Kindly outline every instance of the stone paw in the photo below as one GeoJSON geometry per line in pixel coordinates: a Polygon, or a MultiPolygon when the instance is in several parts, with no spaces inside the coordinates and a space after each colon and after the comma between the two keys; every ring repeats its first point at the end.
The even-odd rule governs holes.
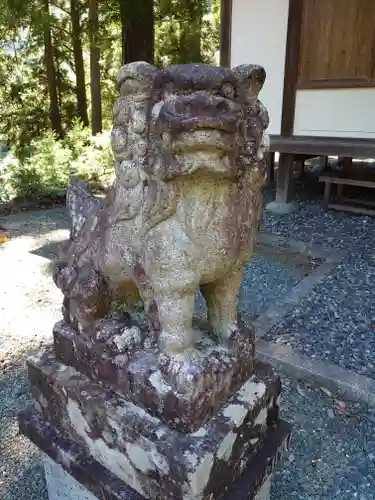
{"type": "Polygon", "coordinates": [[[190,397],[194,397],[203,385],[204,375],[204,359],[199,352],[194,350],[190,354],[189,356],[183,355],[177,355],[172,357],[162,354],[159,357],[159,363],[161,372],[166,383],[170,385],[176,393],[190,397]]]}
{"type": "Polygon", "coordinates": [[[118,333],[113,336],[110,341],[112,348],[118,353],[126,353],[130,354],[143,347],[143,337],[140,329],[136,325],[131,327],[125,327],[118,333]]]}
{"type": "Polygon", "coordinates": [[[235,353],[242,358],[248,356],[252,357],[254,353],[255,335],[254,326],[240,322],[238,327],[232,329],[229,336],[228,335],[227,345],[230,351],[235,353]]]}
{"type": "Polygon", "coordinates": [[[102,342],[106,342],[110,341],[113,336],[121,334],[122,330],[126,327],[131,327],[131,322],[130,318],[122,317],[115,317],[111,318],[100,319],[96,322],[94,326],[95,340],[102,342]]]}
{"type": "Polygon", "coordinates": [[[193,351],[189,356],[179,357],[180,356],[171,357],[161,354],[159,360],[160,367],[164,380],[172,387],[174,391],[191,399],[195,399],[206,393],[215,386],[224,384],[227,376],[233,372],[234,360],[229,356],[224,355],[221,351],[206,357],[197,351],[193,351]]]}

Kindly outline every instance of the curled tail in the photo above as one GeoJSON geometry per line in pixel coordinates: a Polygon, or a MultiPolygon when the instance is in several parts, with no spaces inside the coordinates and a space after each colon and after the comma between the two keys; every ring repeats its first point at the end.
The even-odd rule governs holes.
{"type": "Polygon", "coordinates": [[[76,174],[71,176],[67,191],[66,202],[71,224],[70,235],[71,240],[75,239],[85,223],[85,222],[92,214],[98,210],[100,202],[99,199],[94,197],[88,183],[82,179],[76,174]]]}

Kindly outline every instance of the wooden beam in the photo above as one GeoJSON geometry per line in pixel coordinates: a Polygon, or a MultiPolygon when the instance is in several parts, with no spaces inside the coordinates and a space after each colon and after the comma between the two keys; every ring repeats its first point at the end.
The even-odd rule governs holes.
{"type": "Polygon", "coordinates": [[[295,108],[297,85],[299,60],[300,48],[303,4],[302,0],[289,0],[289,6],[287,40],[286,47],[285,64],[284,83],[282,112],[281,131],[281,136],[291,136],[293,133],[295,113],[295,108]]]}
{"type": "Polygon", "coordinates": [[[232,8],[233,0],[221,0],[220,27],[220,65],[223,66],[230,67],[231,61],[231,52],[232,20],[232,8]]]}
{"type": "Polygon", "coordinates": [[[270,148],[272,152],[300,154],[315,156],[336,156],[356,158],[375,157],[375,139],[365,139],[316,136],[299,136],[283,137],[279,135],[270,135],[270,148]]]}

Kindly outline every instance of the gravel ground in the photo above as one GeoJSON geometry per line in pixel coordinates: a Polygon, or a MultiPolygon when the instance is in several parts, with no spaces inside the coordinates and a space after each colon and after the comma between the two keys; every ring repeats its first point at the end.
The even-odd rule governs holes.
{"type": "Polygon", "coordinates": [[[50,276],[50,261],[45,258],[56,252],[56,243],[65,239],[68,235],[65,211],[58,209],[49,211],[25,213],[0,219],[0,225],[9,230],[10,241],[5,245],[0,247],[0,388],[0,499],[5,500],[40,500],[47,499],[39,463],[39,454],[31,443],[18,434],[17,413],[26,406],[30,399],[25,367],[26,356],[50,341],[53,323],[60,317],[61,297],[50,276]]]}
{"type": "MultiPolygon", "coordinates": [[[[0,374],[0,499],[5,500],[47,500],[48,496],[45,487],[43,472],[41,464],[39,451],[32,443],[18,433],[17,413],[22,410],[31,402],[25,368],[24,358],[20,352],[20,358],[10,360],[6,368],[0,374]]],[[[33,350],[31,347],[25,351],[29,354],[33,350]]]]}
{"type": "Polygon", "coordinates": [[[375,293],[375,266],[363,259],[350,257],[341,264],[289,313],[283,318],[279,324],[267,333],[264,339],[290,346],[297,351],[312,358],[324,359],[337,364],[344,368],[351,369],[367,376],[375,378],[375,328],[375,303],[373,298],[375,293]]]}
{"type": "MultiPolygon", "coordinates": [[[[315,175],[308,175],[305,185],[299,187],[297,192],[298,210],[291,214],[279,216],[265,211],[262,217],[262,229],[270,233],[292,239],[302,241],[308,244],[316,244],[327,248],[349,250],[352,256],[367,256],[372,249],[375,233],[375,217],[352,215],[348,213],[331,211],[324,213],[322,199],[318,188],[315,175]]],[[[265,204],[274,199],[274,189],[269,189],[265,194],[265,204]]]]}
{"type": "Polygon", "coordinates": [[[348,403],[334,397],[327,389],[311,387],[283,378],[282,417],[293,425],[293,434],[290,452],[282,461],[276,471],[272,489],[271,500],[353,500],[375,500],[375,411],[359,404],[348,403]]]}
{"type": "Polygon", "coordinates": [[[265,336],[265,340],[275,341],[290,346],[302,354],[333,362],[343,367],[371,377],[375,377],[375,331],[372,325],[375,321],[375,307],[373,299],[375,292],[375,257],[373,246],[375,239],[375,219],[367,216],[351,216],[344,213],[335,212],[323,213],[321,200],[306,200],[304,191],[299,191],[299,211],[285,216],[277,216],[266,213],[263,222],[263,229],[275,235],[287,237],[310,244],[317,244],[325,248],[347,250],[348,256],[324,280],[265,336]]]}
{"type": "MultiPolygon", "coordinates": [[[[272,259],[272,260],[261,255],[254,255],[244,269],[244,274],[240,292],[239,309],[243,316],[253,320],[261,314],[265,312],[271,304],[279,300],[287,294],[302,278],[301,273],[287,265],[272,259]]],[[[206,308],[204,300],[200,292],[197,292],[196,307],[198,314],[203,317],[206,313],[206,308]]]]}
{"type": "Polygon", "coordinates": [[[275,260],[268,259],[261,255],[254,255],[244,270],[244,275],[240,292],[239,310],[245,316],[254,319],[267,310],[271,304],[275,303],[289,293],[294,286],[300,281],[301,277],[293,268],[275,260]]]}

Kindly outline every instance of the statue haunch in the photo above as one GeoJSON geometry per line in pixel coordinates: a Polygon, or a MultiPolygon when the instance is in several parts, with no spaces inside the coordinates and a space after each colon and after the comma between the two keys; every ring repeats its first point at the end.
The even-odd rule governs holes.
{"type": "Polygon", "coordinates": [[[120,94],[114,106],[112,140],[116,178],[106,198],[102,202],[91,196],[84,182],[73,176],[68,191],[68,202],[72,223],[71,242],[64,260],[57,264],[54,279],[65,296],[63,310],[65,319],[82,334],[93,337],[98,320],[105,318],[114,302],[121,301],[129,306],[138,296],[142,298],[149,321],[150,336],[156,336],[161,352],[170,359],[182,359],[194,351],[195,336],[192,326],[195,293],[198,286],[207,302],[209,324],[219,342],[228,344],[237,328],[237,302],[243,266],[252,250],[261,212],[261,192],[265,176],[264,151],[268,148],[267,136],[264,132],[268,125],[267,111],[257,98],[265,79],[265,71],[259,66],[244,65],[233,69],[200,64],[174,65],[160,69],[139,61],[125,66],[117,73],[120,94]]]}

